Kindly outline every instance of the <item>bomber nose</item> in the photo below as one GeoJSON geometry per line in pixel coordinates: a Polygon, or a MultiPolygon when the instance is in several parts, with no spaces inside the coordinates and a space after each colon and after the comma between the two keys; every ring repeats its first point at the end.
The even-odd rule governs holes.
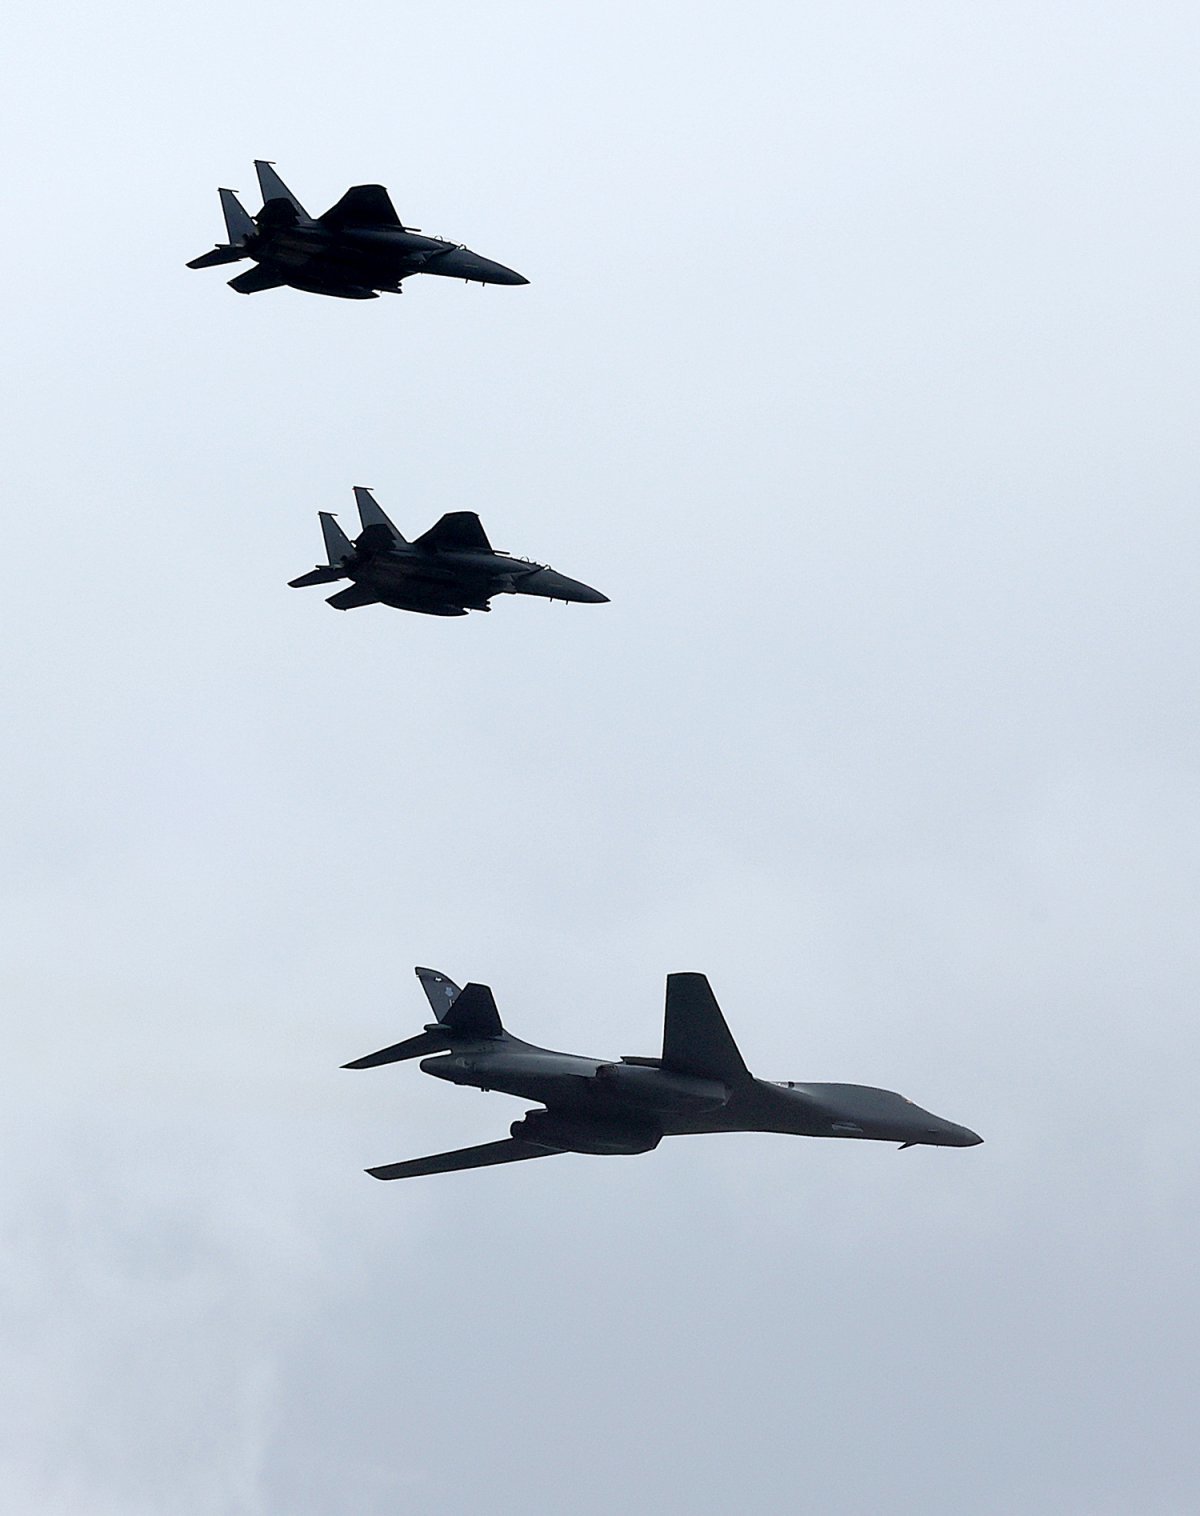
{"type": "Polygon", "coordinates": [[[956,1125],[953,1129],[953,1135],[951,1139],[953,1145],[968,1147],[982,1144],[983,1138],[973,1131],[963,1126],[956,1125]]]}

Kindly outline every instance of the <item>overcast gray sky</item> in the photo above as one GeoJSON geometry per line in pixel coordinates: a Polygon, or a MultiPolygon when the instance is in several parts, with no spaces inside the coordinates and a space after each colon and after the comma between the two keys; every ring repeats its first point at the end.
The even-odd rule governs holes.
{"type": "Polygon", "coordinates": [[[856,1516],[1182,1516],[1197,1510],[1197,696],[1198,13],[1185,3],[771,4],[208,4],[186,12],[118,1],[106,7],[30,6],[6,20],[5,487],[3,802],[5,1055],[0,1505],[55,1516],[301,1516],[825,1510],[856,1516]],[[978,1150],[918,1150],[751,1135],[678,1140],[641,1159],[580,1158],[380,1187],[362,1167],[502,1135],[521,1106],[421,1079],[414,1065],[351,1075],[337,1065],[422,1025],[416,962],[492,984],[507,1025],[532,1041],[604,1056],[657,1051],[666,972],[707,971],[751,1067],[764,1076],[878,1082],[984,1134],[978,1150]],[[403,218],[527,273],[522,290],[412,280],[402,297],[355,305],[282,290],[246,299],[182,265],[222,235],[216,185],[252,190],[260,155],[317,211],[357,181],[386,183],[403,218]],[[446,623],[374,608],[340,616],[285,583],[319,559],[318,509],[350,512],[360,482],[412,533],[449,508],[478,509],[493,540],[604,589],[605,608],[500,599],[492,614],[446,623]]]}

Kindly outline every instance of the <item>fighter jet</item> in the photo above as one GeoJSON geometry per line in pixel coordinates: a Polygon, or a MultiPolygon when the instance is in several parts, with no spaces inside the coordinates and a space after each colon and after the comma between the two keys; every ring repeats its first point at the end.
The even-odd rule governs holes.
{"type": "Polygon", "coordinates": [[[230,189],[219,190],[229,240],[186,264],[194,270],[253,258],[257,266],[229,280],[230,287],[245,295],[282,286],[348,299],[373,299],[381,292],[399,293],[402,280],[417,272],[488,284],[524,285],[525,277],[458,244],[421,234],[418,228],[403,226],[384,187],[377,185],[355,185],[323,216],[312,218],[266,160],[255,164],[264,205],[253,219],[230,189]]]}
{"type": "Polygon", "coordinates": [[[368,487],[354,487],[362,529],[351,543],[331,513],[319,512],[329,562],[289,582],[291,587],[305,587],[350,578],[352,586],[329,597],[327,603],[341,610],[377,603],[429,615],[460,616],[471,610],[490,611],[489,598],[504,592],[572,602],[606,603],[609,597],[548,567],[492,548],[476,513],[463,511],[444,514],[435,525],[411,543],[406,541],[374,499],[368,487]]]}
{"type": "Polygon", "coordinates": [[[550,1051],[521,1041],[503,1028],[490,987],[474,982],[460,988],[436,970],[416,969],[436,1019],[418,1035],[343,1065],[356,1070],[421,1057],[420,1070],[443,1080],[541,1102],[510,1126],[510,1137],[476,1146],[366,1169],[375,1179],[391,1180],[539,1158],[561,1153],[633,1154],[651,1151],[667,1135],[737,1131],[755,1131],[894,1142],[905,1148],[917,1145],[968,1147],[983,1141],[974,1131],[935,1116],[892,1091],[857,1085],[765,1081],[750,1075],[704,974],[668,974],[662,1056],[626,1056],[615,1062],[550,1051]]]}

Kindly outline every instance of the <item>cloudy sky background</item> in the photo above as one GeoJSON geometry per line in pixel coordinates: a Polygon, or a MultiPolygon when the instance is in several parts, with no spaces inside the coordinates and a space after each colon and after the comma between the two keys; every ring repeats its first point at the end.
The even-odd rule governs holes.
{"type": "Polygon", "coordinates": [[[1197,282],[1200,19],[1188,4],[455,5],[209,5],[186,14],[120,1],[100,12],[52,4],[7,19],[6,326],[3,802],[5,1056],[0,1504],[55,1516],[263,1516],[819,1509],[899,1516],[1181,1516],[1196,1509],[1197,1163],[1197,282]],[[337,1065],[418,1029],[426,1015],[413,964],[492,983],[508,1026],[530,1040],[603,1056],[657,1051],[666,971],[706,970],[752,1068],[764,1076],[879,1082],[985,1135],[962,1153],[748,1135],[672,1142],[644,1159],[579,1158],[382,1187],[362,1167],[502,1135],[521,1105],[423,1080],[413,1066],[351,1075],[337,1065]],[[253,191],[253,157],[268,157],[314,213],[354,182],[385,182],[402,217],[527,273],[528,289],[478,289],[430,279],[361,306],[280,290],[245,300],[183,264],[221,236],[216,184],[253,191]],[[340,616],[285,582],[320,559],[317,510],[352,512],[358,482],[414,535],[449,508],[478,509],[494,542],[603,588],[605,608],[500,599],[491,614],[443,623],[375,608],[340,616]]]}

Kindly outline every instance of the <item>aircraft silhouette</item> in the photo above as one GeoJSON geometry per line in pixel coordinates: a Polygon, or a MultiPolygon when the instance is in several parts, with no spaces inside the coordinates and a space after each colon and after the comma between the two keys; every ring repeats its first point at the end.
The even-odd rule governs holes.
{"type": "Polygon", "coordinates": [[[245,295],[283,286],[346,299],[373,299],[381,292],[399,293],[402,279],[421,273],[481,283],[519,285],[529,283],[523,276],[458,244],[424,235],[401,222],[386,190],[380,185],[354,185],[327,213],[313,219],[266,160],[254,162],[265,204],[252,218],[229,188],[219,190],[229,240],[186,264],[194,270],[253,258],[257,266],[228,281],[231,288],[245,295]]]}
{"type": "Polygon", "coordinates": [[[354,489],[362,530],[352,543],[330,512],[319,512],[328,562],[289,582],[291,587],[306,587],[351,578],[351,586],[328,597],[327,603],[341,611],[379,602],[403,610],[441,616],[462,616],[470,610],[489,611],[489,597],[504,593],[587,603],[607,603],[608,596],[541,564],[494,550],[476,513],[463,511],[444,514],[428,531],[409,543],[380,508],[369,489],[359,486],[354,489]]]}
{"type": "Polygon", "coordinates": [[[895,1092],[858,1085],[764,1081],[749,1074],[704,974],[668,974],[662,1057],[625,1057],[615,1062],[550,1051],[521,1041],[503,1029],[490,987],[472,982],[462,989],[436,970],[415,969],[437,1019],[416,1036],[343,1065],[354,1070],[422,1057],[421,1071],[450,1082],[535,1100],[541,1104],[511,1125],[508,1139],[367,1169],[375,1179],[392,1180],[550,1156],[557,1153],[632,1154],[653,1150],[666,1135],[735,1131],[757,1131],[896,1142],[903,1148],[918,1145],[967,1147],[983,1141],[974,1131],[931,1114],[895,1092]]]}

